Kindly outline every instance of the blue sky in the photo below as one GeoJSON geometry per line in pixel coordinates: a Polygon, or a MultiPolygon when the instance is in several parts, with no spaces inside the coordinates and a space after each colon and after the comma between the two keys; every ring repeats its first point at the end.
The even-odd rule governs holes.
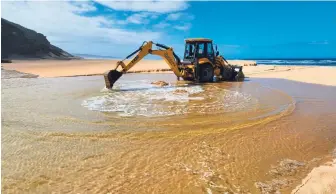
{"type": "Polygon", "coordinates": [[[58,1],[51,2],[41,1],[1,2],[2,17],[44,34],[54,44],[71,53],[76,53],[122,57],[126,56],[138,47],[144,40],[153,40],[173,47],[178,55],[183,56],[184,39],[190,37],[205,37],[213,39],[222,54],[227,58],[313,58],[336,57],[336,2],[226,2],[216,1],[212,2],[196,1],[98,1],[78,1],[74,2],[58,1]]]}

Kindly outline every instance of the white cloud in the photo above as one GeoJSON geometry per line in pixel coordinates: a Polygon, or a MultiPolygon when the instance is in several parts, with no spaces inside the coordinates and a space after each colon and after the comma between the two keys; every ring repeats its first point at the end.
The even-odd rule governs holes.
{"type": "Polygon", "coordinates": [[[185,31],[189,30],[191,28],[191,24],[188,23],[188,24],[174,26],[174,28],[178,30],[185,31]]]}
{"type": "Polygon", "coordinates": [[[167,17],[167,20],[172,20],[170,21],[178,20],[182,15],[182,13],[171,13],[173,14],[169,14],[167,17]]]}
{"type": "Polygon", "coordinates": [[[152,19],[154,20],[158,18],[160,16],[158,15],[152,15],[151,18],[152,19]]]}
{"type": "Polygon", "coordinates": [[[139,12],[141,13],[137,13],[130,15],[131,16],[127,17],[126,22],[136,24],[148,24],[150,21],[150,19],[155,19],[159,16],[155,13],[145,12],[139,12]]]}
{"type": "Polygon", "coordinates": [[[115,10],[132,11],[146,11],[151,12],[166,13],[183,10],[187,9],[189,5],[186,2],[182,1],[175,1],[159,0],[153,1],[155,0],[145,1],[117,1],[97,0],[95,1],[110,8],[115,10]]]}
{"type": "Polygon", "coordinates": [[[147,14],[145,13],[136,13],[138,14],[134,14],[128,17],[127,18],[126,20],[127,22],[137,24],[148,23],[148,20],[144,18],[148,17],[147,16],[147,14]]]}
{"type": "Polygon", "coordinates": [[[75,2],[71,2],[72,4],[76,6],[76,12],[81,13],[83,12],[94,11],[97,9],[93,4],[94,3],[89,2],[81,3],[83,2],[79,2],[73,1],[75,2]]]}
{"type": "Polygon", "coordinates": [[[173,13],[169,14],[168,15],[166,19],[167,20],[173,21],[180,20],[193,20],[194,18],[194,16],[186,13],[178,12],[177,13],[173,13]]]}
{"type": "Polygon", "coordinates": [[[169,25],[169,24],[165,22],[161,22],[159,23],[154,25],[153,27],[156,28],[162,29],[168,27],[169,25]]]}
{"type": "Polygon", "coordinates": [[[52,2],[46,1],[42,2],[34,1],[19,2],[15,1],[2,1],[1,4],[2,17],[13,22],[46,35],[50,42],[70,52],[80,53],[84,50],[94,50],[92,45],[96,45],[94,52],[104,51],[107,52],[107,47],[111,53],[111,47],[115,47],[120,52],[118,45],[127,45],[140,44],[145,40],[157,40],[161,37],[161,33],[149,31],[132,31],[119,28],[116,26],[120,21],[101,16],[90,17],[86,17],[82,14],[78,16],[78,13],[83,13],[87,11],[92,11],[96,9],[90,2],[80,2],[72,3],[61,1],[52,2]],[[95,43],[100,42],[99,46],[95,43]]]}

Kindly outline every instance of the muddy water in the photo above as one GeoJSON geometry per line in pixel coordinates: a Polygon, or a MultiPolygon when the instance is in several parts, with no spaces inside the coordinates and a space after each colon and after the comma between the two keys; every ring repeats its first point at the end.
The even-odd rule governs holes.
{"type": "Polygon", "coordinates": [[[311,168],[326,160],[336,143],[335,88],[280,80],[262,79],[252,79],[242,83],[220,83],[199,85],[181,81],[177,82],[172,74],[127,74],[117,83],[112,91],[103,89],[103,77],[77,77],[73,78],[25,79],[20,78],[2,79],[2,192],[7,193],[38,192],[121,193],[221,193],[225,192],[240,193],[256,193],[279,190],[288,193],[311,168]],[[166,80],[171,84],[164,87],[153,86],[149,83],[156,80],[166,80]]]}

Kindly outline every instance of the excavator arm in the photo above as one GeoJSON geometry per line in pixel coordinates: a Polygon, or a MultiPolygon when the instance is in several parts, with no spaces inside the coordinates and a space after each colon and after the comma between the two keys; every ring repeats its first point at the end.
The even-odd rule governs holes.
{"type": "Polygon", "coordinates": [[[108,72],[104,74],[105,81],[107,89],[108,88],[112,88],[114,83],[125,73],[130,70],[130,69],[147,55],[150,54],[159,56],[163,58],[164,60],[169,66],[177,77],[182,77],[183,71],[179,66],[181,65],[180,59],[174,52],[172,48],[161,44],[155,43],[151,41],[147,41],[149,42],[144,42],[141,47],[133,52],[124,59],[122,61],[118,61],[115,69],[108,72]],[[131,61],[126,64],[124,62],[125,60],[130,58],[135,55],[136,54],[137,54],[131,61]],[[160,48],[162,48],[158,50],[154,50],[152,49],[153,45],[154,45],[160,48]],[[117,71],[120,66],[121,70],[117,71]]]}

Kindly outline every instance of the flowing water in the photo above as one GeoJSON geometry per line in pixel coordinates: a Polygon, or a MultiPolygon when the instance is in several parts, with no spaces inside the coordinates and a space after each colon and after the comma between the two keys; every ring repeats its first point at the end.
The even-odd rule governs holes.
{"type": "Polygon", "coordinates": [[[20,78],[2,79],[2,192],[7,193],[37,192],[42,193],[56,192],[67,193],[157,193],[255,193],[280,190],[286,193],[296,186],[307,172],[327,158],[336,143],[335,102],[336,88],[280,80],[262,79],[253,79],[242,82],[203,84],[195,84],[177,80],[172,74],[125,74],[115,85],[113,90],[103,89],[104,82],[102,76],[63,78],[36,78],[26,79],[20,78]],[[150,84],[158,79],[169,82],[168,86],[161,87],[150,84]]]}

